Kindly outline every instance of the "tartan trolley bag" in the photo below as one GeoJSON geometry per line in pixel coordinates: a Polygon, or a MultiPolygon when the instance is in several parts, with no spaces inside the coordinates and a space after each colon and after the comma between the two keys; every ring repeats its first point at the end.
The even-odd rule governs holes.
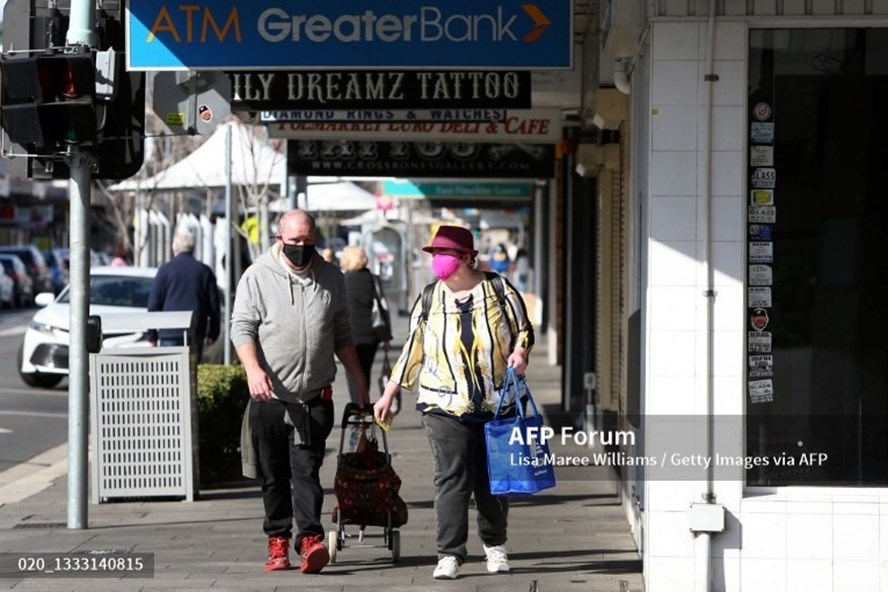
{"type": "Polygon", "coordinates": [[[352,537],[346,529],[347,525],[358,525],[358,544],[367,547],[379,546],[365,543],[365,526],[382,526],[383,547],[390,550],[393,562],[398,562],[400,554],[400,534],[397,529],[407,522],[407,506],[398,494],[402,482],[392,466],[385,434],[375,423],[372,411],[351,403],[344,409],[337,466],[334,482],[334,490],[337,502],[332,513],[332,521],[337,524],[337,529],[328,533],[331,561],[336,562],[338,552],[345,547],[348,538],[352,537]],[[382,450],[378,449],[381,435],[382,450]]]}

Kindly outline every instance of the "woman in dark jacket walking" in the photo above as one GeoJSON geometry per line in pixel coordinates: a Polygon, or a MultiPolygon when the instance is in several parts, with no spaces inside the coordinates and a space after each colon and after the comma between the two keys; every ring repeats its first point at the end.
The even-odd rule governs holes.
{"type": "MultiPolygon", "coordinates": [[[[381,339],[373,327],[373,306],[376,299],[385,302],[380,279],[367,269],[368,259],[366,253],[360,246],[348,246],[343,249],[340,259],[340,266],[344,273],[353,339],[366,382],[370,385],[370,372],[378,347],[382,342],[387,352],[390,341],[381,339]]],[[[387,338],[391,335],[389,326],[387,338]]]]}

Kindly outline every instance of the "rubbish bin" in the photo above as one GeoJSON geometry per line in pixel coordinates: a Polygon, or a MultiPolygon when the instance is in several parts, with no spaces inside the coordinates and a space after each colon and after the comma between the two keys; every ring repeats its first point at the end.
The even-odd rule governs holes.
{"type": "MultiPolygon", "coordinates": [[[[115,498],[148,497],[180,497],[193,502],[198,483],[197,450],[197,417],[196,382],[189,347],[141,347],[105,347],[98,353],[90,354],[90,395],[92,502],[99,503],[115,498]]],[[[123,313],[101,315],[103,335],[153,329],[188,329],[192,312],[157,312],[134,315],[123,313]]]]}

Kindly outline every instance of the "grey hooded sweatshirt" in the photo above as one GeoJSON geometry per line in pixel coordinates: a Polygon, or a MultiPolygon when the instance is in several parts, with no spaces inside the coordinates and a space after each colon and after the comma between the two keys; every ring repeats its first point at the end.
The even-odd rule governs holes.
{"type": "Polygon", "coordinates": [[[280,245],[276,244],[246,269],[237,287],[231,321],[231,340],[235,348],[248,343],[256,344],[259,362],[272,381],[275,395],[285,401],[306,401],[316,396],[322,388],[332,383],[337,372],[333,353],[352,344],[348,308],[342,272],[315,253],[306,284],[291,276],[280,260],[280,245]]]}

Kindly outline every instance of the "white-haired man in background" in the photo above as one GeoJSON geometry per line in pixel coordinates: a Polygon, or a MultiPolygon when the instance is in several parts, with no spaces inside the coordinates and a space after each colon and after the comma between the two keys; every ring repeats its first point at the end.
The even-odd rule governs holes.
{"type": "MultiPolygon", "coordinates": [[[[188,343],[196,349],[198,363],[201,359],[204,345],[210,345],[218,339],[220,331],[220,298],[215,276],[210,267],[195,259],[193,255],[195,240],[191,233],[179,230],[174,237],[172,245],[173,259],[160,266],[152,285],[148,303],[148,311],[193,311],[192,323],[188,333],[188,343]]],[[[184,338],[182,329],[165,329],[149,333],[149,340],[153,345],[170,346],[184,345],[184,338]]]]}

